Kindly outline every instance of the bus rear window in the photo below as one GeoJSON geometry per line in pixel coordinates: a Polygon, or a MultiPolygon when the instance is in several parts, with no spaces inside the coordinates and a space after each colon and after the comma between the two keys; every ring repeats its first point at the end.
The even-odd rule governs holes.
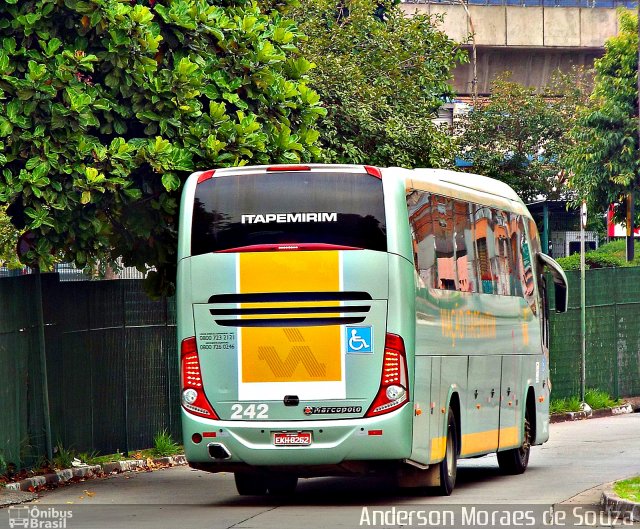
{"type": "Polygon", "coordinates": [[[285,244],[326,244],[382,251],[387,249],[382,180],[365,174],[308,172],[283,172],[263,174],[218,176],[204,181],[196,187],[191,239],[192,256],[258,245],[285,244]]]}

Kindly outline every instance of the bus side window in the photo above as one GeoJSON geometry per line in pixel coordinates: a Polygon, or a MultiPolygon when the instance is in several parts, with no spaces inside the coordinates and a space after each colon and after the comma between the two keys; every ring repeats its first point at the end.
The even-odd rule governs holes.
{"type": "Polygon", "coordinates": [[[432,206],[434,225],[436,262],[438,283],[437,288],[445,290],[456,290],[456,280],[454,250],[454,226],[453,203],[451,199],[434,195],[432,198],[432,206]]]}
{"type": "Polygon", "coordinates": [[[476,205],[474,215],[474,232],[476,252],[478,261],[478,268],[480,276],[480,283],[481,287],[480,292],[491,294],[495,292],[494,280],[491,268],[491,257],[493,252],[490,245],[493,241],[493,235],[491,219],[491,210],[489,207],[476,205]]]}
{"type": "Polygon", "coordinates": [[[456,289],[460,291],[471,292],[478,292],[478,283],[476,269],[476,255],[473,235],[472,212],[471,206],[468,202],[458,201],[454,201],[454,229],[456,274],[457,280],[456,285],[456,289]]]}
{"type": "Polygon", "coordinates": [[[500,210],[492,210],[494,242],[495,242],[495,258],[493,259],[496,293],[500,295],[510,295],[510,267],[509,248],[510,244],[508,232],[508,214],[500,210]]]}
{"type": "Polygon", "coordinates": [[[520,216],[511,212],[509,219],[509,266],[510,292],[512,296],[523,297],[523,292],[521,279],[523,270],[521,255],[519,248],[519,239],[523,233],[520,229],[520,216]]]}
{"type": "Polygon", "coordinates": [[[433,216],[431,198],[430,193],[417,190],[413,190],[407,194],[407,204],[410,224],[413,240],[414,264],[418,275],[420,279],[420,286],[428,288],[436,288],[435,249],[435,236],[433,232],[433,216]]]}
{"type": "Polygon", "coordinates": [[[534,274],[532,261],[533,257],[525,231],[524,223],[521,216],[518,221],[518,235],[519,239],[518,250],[520,253],[520,259],[522,264],[520,277],[524,296],[534,315],[537,314],[537,308],[535,296],[534,274]]]}

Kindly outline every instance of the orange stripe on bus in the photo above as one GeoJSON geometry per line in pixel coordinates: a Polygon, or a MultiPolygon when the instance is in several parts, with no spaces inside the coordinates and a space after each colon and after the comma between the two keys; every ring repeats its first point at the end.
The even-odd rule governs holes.
{"type": "MultiPolygon", "coordinates": [[[[261,327],[241,329],[242,359],[242,382],[289,382],[342,381],[340,325],[312,327],[261,327]]],[[[239,254],[239,293],[314,292],[336,292],[340,290],[340,270],[339,251],[315,251],[311,252],[267,252],[239,254]]],[[[270,307],[312,306],[316,303],[268,303],[270,307]]],[[[277,314],[279,318],[287,317],[298,318],[299,314],[277,314]]],[[[339,302],[323,302],[323,306],[339,306],[339,302]]],[[[246,308],[266,305],[253,303],[241,305],[246,308]]],[[[270,316],[244,316],[244,318],[263,319],[270,316]]],[[[322,314],[326,317],[332,314],[322,314]]]]}
{"type": "MultiPolygon", "coordinates": [[[[517,447],[521,445],[520,434],[519,428],[516,426],[467,434],[462,435],[462,443],[461,456],[477,454],[484,452],[495,452],[499,447],[500,449],[517,447]]],[[[443,460],[446,452],[446,437],[436,437],[431,440],[431,449],[430,462],[433,463],[443,460]]]]}

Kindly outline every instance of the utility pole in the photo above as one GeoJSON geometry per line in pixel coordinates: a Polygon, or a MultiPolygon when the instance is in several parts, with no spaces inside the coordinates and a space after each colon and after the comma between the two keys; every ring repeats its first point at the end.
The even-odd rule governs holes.
{"type": "Polygon", "coordinates": [[[587,220],[587,207],[586,202],[584,199],[581,206],[580,225],[580,271],[581,301],[580,305],[581,311],[581,363],[580,368],[581,372],[580,383],[580,396],[581,404],[585,402],[586,359],[586,302],[585,279],[585,231],[587,220]]]}
{"type": "Polygon", "coordinates": [[[475,30],[470,12],[468,8],[468,0],[459,0],[466,14],[469,25],[472,49],[472,70],[473,74],[472,85],[472,107],[477,108],[478,87],[477,68],[477,51],[475,39],[475,30]]]}
{"type": "MultiPolygon", "coordinates": [[[[635,236],[634,232],[635,224],[634,220],[635,214],[634,208],[635,196],[635,190],[638,180],[638,175],[634,175],[631,189],[627,197],[627,226],[626,253],[627,261],[632,261],[634,258],[634,250],[635,236]]],[[[638,43],[637,68],[637,102],[638,106],[637,127],[637,141],[636,156],[640,159],[640,2],[637,9],[638,18],[638,43]]]]}

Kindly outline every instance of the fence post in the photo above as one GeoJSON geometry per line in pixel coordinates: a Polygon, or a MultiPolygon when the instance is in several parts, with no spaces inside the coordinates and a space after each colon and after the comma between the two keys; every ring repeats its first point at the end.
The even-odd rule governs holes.
{"type": "Polygon", "coordinates": [[[619,325],[617,307],[618,306],[619,294],[618,278],[616,277],[618,274],[618,268],[612,268],[613,272],[613,276],[614,294],[613,298],[614,316],[615,347],[613,352],[614,360],[614,396],[616,399],[620,397],[619,378],[619,359],[618,355],[619,325]]]}
{"type": "Polygon", "coordinates": [[[34,271],[36,292],[35,291],[37,320],[38,324],[38,340],[40,359],[41,378],[43,398],[43,408],[47,455],[50,462],[53,460],[53,449],[50,410],[48,380],[44,323],[41,274],[39,267],[35,267],[34,271]]]}
{"type": "Polygon", "coordinates": [[[125,289],[123,284],[121,281],[118,286],[119,286],[122,294],[121,298],[122,304],[123,337],[125,358],[124,375],[125,386],[124,389],[124,416],[125,440],[124,453],[127,458],[129,455],[129,414],[128,410],[129,406],[128,395],[129,375],[128,377],[129,350],[127,338],[126,321],[126,304],[125,289]]]}

